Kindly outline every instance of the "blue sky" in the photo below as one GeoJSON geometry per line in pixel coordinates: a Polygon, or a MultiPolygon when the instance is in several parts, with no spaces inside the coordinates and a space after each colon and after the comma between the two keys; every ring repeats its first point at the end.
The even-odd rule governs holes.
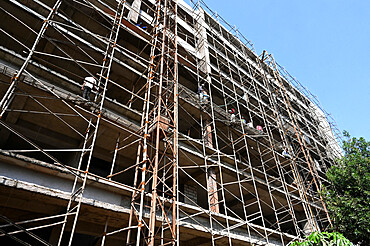
{"type": "Polygon", "coordinates": [[[296,78],[317,97],[326,111],[331,113],[341,131],[346,130],[353,136],[358,137],[363,136],[370,142],[370,0],[315,0],[305,1],[283,0],[204,0],[207,5],[231,24],[236,26],[243,35],[253,43],[258,55],[264,50],[274,55],[276,61],[287,69],[291,75],[296,78]]]}

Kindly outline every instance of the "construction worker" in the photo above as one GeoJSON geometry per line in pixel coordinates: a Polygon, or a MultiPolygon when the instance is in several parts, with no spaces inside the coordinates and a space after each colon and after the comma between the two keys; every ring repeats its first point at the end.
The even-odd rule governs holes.
{"type": "Polygon", "coordinates": [[[197,94],[201,95],[202,94],[204,89],[203,90],[204,84],[200,84],[198,87],[198,89],[197,94]]]}
{"type": "Polygon", "coordinates": [[[202,84],[198,86],[198,89],[197,94],[199,94],[199,98],[201,103],[206,103],[208,100],[209,96],[207,92],[204,88],[204,84],[202,84]]]}
{"type": "Polygon", "coordinates": [[[258,131],[263,131],[263,129],[261,125],[257,125],[256,128],[258,131]]]}
{"type": "Polygon", "coordinates": [[[209,98],[209,96],[206,89],[205,91],[204,89],[203,94],[203,95],[201,99],[201,103],[207,103],[209,98]]]}
{"type": "Polygon", "coordinates": [[[235,123],[236,117],[235,112],[236,112],[234,108],[230,108],[228,112],[230,113],[230,121],[231,123],[235,123]]]}
{"type": "Polygon", "coordinates": [[[243,95],[243,100],[244,98],[245,102],[248,102],[249,101],[248,94],[245,92],[243,95]]]}
{"type": "Polygon", "coordinates": [[[291,159],[291,155],[288,153],[286,149],[285,149],[282,151],[282,155],[283,157],[291,159]]]}
{"type": "Polygon", "coordinates": [[[90,95],[91,91],[95,86],[95,88],[98,92],[98,87],[96,86],[96,82],[97,83],[95,78],[91,76],[87,77],[85,77],[83,85],[82,84],[81,90],[83,90],[83,98],[89,101],[90,101],[90,95]]]}
{"type": "Polygon", "coordinates": [[[247,125],[247,123],[244,117],[245,116],[242,116],[241,121],[242,125],[247,125]]]}

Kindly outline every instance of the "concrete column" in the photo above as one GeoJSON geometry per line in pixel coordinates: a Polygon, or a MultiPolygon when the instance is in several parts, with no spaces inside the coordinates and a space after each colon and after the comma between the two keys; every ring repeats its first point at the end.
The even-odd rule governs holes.
{"type": "MultiPolygon", "coordinates": [[[[219,205],[218,201],[219,201],[218,197],[217,186],[216,177],[217,179],[215,168],[212,167],[208,169],[208,181],[207,179],[209,190],[209,198],[210,210],[214,212],[219,213],[219,205]]],[[[205,126],[204,138],[205,144],[212,148],[213,147],[212,138],[212,128],[210,123],[207,119],[207,121],[205,121],[206,128],[205,126]]]]}
{"type": "Polygon", "coordinates": [[[209,195],[210,209],[210,210],[214,212],[219,213],[219,205],[218,201],[219,201],[217,189],[216,176],[215,168],[211,168],[209,169],[208,178],[209,195]]]}
{"type": "MultiPolygon", "coordinates": [[[[204,17],[205,14],[203,9],[200,9],[199,11],[200,18],[195,26],[196,30],[196,35],[199,41],[198,48],[198,55],[200,62],[199,67],[201,71],[207,74],[207,79],[208,83],[211,83],[211,79],[209,75],[211,71],[208,44],[207,38],[206,25],[204,17]]],[[[216,177],[217,179],[215,168],[208,168],[208,180],[207,180],[209,191],[209,202],[211,211],[219,213],[218,195],[216,177]]],[[[206,128],[205,126],[204,140],[207,145],[212,148],[213,147],[212,138],[212,127],[209,121],[205,121],[206,128]]]]}
{"type": "Polygon", "coordinates": [[[205,137],[204,138],[205,144],[212,148],[213,147],[212,138],[212,128],[209,122],[210,121],[205,121],[206,126],[205,131],[205,135],[204,133],[205,137]]]}

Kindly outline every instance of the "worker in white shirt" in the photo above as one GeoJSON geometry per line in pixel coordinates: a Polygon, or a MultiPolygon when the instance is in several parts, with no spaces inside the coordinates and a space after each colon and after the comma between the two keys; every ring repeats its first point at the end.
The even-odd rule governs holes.
{"type": "Polygon", "coordinates": [[[282,152],[282,155],[283,157],[291,159],[291,156],[285,148],[282,152]]]}
{"type": "Polygon", "coordinates": [[[98,92],[98,87],[96,85],[96,80],[95,78],[90,76],[91,77],[85,77],[84,82],[81,88],[82,91],[83,89],[83,98],[89,101],[90,101],[90,95],[91,91],[95,86],[95,88],[98,92]]]}
{"type": "Polygon", "coordinates": [[[235,114],[236,112],[234,108],[229,109],[228,111],[230,115],[230,121],[231,123],[235,123],[236,119],[236,115],[235,114]]]}

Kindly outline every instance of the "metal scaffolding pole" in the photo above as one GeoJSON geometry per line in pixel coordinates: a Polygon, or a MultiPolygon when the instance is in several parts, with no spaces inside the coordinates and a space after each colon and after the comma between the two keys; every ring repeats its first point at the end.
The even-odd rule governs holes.
{"type": "MultiPolygon", "coordinates": [[[[145,99],[142,117],[143,141],[139,146],[137,164],[141,166],[136,169],[135,184],[139,185],[140,193],[134,193],[132,199],[129,227],[137,223],[136,246],[142,242],[147,245],[154,245],[157,239],[163,244],[177,244],[178,236],[178,226],[175,222],[178,218],[178,209],[177,205],[178,195],[177,185],[178,165],[178,71],[177,44],[177,1],[163,0],[157,0],[156,7],[155,25],[152,33],[151,50],[145,99]],[[148,223],[144,222],[144,205],[150,207],[149,219],[148,223]],[[151,191],[150,200],[150,205],[145,205],[149,190],[151,191]],[[156,223],[160,223],[160,230],[156,229],[156,223]],[[141,183],[137,182],[141,171],[141,183]],[[162,218],[158,219],[158,211],[162,218]],[[144,225],[146,232],[141,230],[144,225]],[[146,237],[141,233],[147,233],[146,237]]],[[[131,230],[128,231],[127,243],[131,242],[131,230]]]]}
{"type": "Polygon", "coordinates": [[[47,29],[50,24],[50,21],[54,16],[57,12],[62,2],[62,0],[58,0],[54,5],[45,20],[44,20],[39,32],[34,42],[32,48],[27,52],[29,52],[27,57],[22,66],[12,78],[11,83],[8,89],[0,102],[0,109],[1,107],[0,116],[0,120],[11,102],[14,96],[15,87],[16,87],[20,77],[25,69],[26,69],[31,60],[31,59],[34,54],[37,45],[42,38],[47,29]]]}

